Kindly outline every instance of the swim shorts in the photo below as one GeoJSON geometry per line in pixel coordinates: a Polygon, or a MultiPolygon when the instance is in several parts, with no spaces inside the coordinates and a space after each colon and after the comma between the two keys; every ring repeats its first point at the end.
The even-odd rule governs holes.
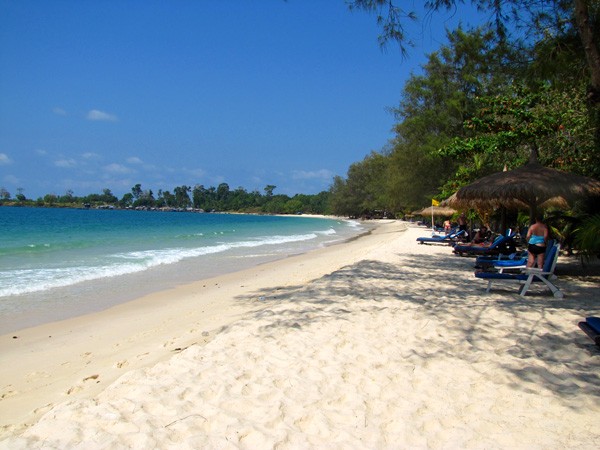
{"type": "Polygon", "coordinates": [[[534,255],[544,254],[546,251],[546,246],[540,246],[532,244],[529,244],[528,247],[528,251],[534,255]]]}

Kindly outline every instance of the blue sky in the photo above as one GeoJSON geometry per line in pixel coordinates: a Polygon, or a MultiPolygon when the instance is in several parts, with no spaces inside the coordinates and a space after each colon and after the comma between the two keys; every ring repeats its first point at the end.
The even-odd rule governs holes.
{"type": "Polygon", "coordinates": [[[392,138],[393,117],[385,108],[397,106],[405,80],[425,61],[425,54],[437,49],[445,39],[444,27],[464,16],[447,13],[414,27],[411,37],[417,45],[403,61],[394,43],[383,52],[376,41],[380,31],[373,15],[360,11],[349,11],[343,0],[0,0],[0,184],[14,196],[20,187],[29,199],[51,194],[62,195],[69,190],[80,196],[111,189],[119,198],[140,182],[143,189],[174,191],[175,186],[203,184],[207,187],[227,182],[232,190],[238,187],[262,192],[266,184],[276,185],[275,194],[313,194],[329,188],[335,175],[345,176],[349,165],[380,149],[392,138]]]}

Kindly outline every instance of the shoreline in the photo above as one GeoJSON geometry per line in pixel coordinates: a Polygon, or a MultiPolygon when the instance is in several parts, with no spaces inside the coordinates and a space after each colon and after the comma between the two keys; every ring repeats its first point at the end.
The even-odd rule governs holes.
{"type": "MultiPolygon", "coordinates": [[[[374,223],[372,229],[352,238],[307,252],[262,263],[239,271],[231,272],[144,295],[99,311],[21,329],[0,336],[0,439],[10,429],[23,427],[22,422],[30,423],[57,402],[96,394],[126,371],[154,364],[191,345],[206,343],[223,327],[251,312],[264,307],[257,297],[254,302],[242,304],[235,299],[250,291],[264,289],[276,282],[305,283],[351,262],[346,257],[359,258],[361,253],[352,249],[352,243],[358,248],[381,245],[377,237],[374,243],[364,243],[365,238],[380,236],[381,228],[394,227],[394,221],[374,223]]],[[[404,228],[396,223],[395,230],[404,228]]]]}
{"type": "MultiPolygon", "coordinates": [[[[270,246],[265,246],[264,254],[248,258],[244,256],[236,257],[232,250],[208,256],[184,258],[172,264],[159,264],[144,270],[76,282],[63,286],[57,286],[50,289],[17,294],[6,297],[6,306],[0,315],[0,335],[43,324],[93,313],[160,291],[226,274],[245,270],[254,266],[309,252],[322,246],[342,244],[347,238],[342,235],[336,241],[329,243],[298,242],[299,248],[292,247],[288,253],[270,250],[270,246]]],[[[320,219],[347,223],[356,221],[319,215],[306,215],[305,218],[320,219]]],[[[376,225],[371,222],[360,222],[360,226],[367,230],[376,225]]],[[[293,216],[278,215],[284,218],[293,216]]]]}
{"type": "Polygon", "coordinates": [[[597,448],[600,444],[597,418],[600,414],[600,350],[577,328],[577,322],[588,315],[600,315],[600,287],[595,278],[561,276],[561,258],[557,267],[558,283],[566,298],[557,300],[539,285],[522,300],[514,284],[501,285],[485,295],[485,284],[473,279],[473,259],[452,255],[450,247],[419,245],[414,240],[426,230],[391,220],[359,239],[226,276],[156,294],[55,328],[62,336],[47,337],[48,329],[24,330],[17,340],[0,336],[0,379],[7,384],[7,374],[16,384],[0,391],[1,449],[68,448],[84,444],[91,448],[401,448],[597,448]]]}

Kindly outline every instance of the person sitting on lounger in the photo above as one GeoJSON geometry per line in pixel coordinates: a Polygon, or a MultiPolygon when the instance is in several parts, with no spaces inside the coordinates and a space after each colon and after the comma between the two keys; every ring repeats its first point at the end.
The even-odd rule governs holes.
{"type": "Polygon", "coordinates": [[[490,234],[486,226],[482,225],[473,238],[472,242],[475,244],[482,244],[488,241],[490,234]]]}
{"type": "Polygon", "coordinates": [[[549,234],[548,227],[542,222],[541,218],[536,217],[534,224],[529,227],[527,235],[528,249],[528,256],[527,267],[533,267],[537,263],[538,268],[543,268],[546,249],[546,244],[549,234]]]}
{"type": "Polygon", "coordinates": [[[452,226],[450,220],[446,220],[444,223],[444,230],[446,234],[449,234],[451,232],[452,226]]]}

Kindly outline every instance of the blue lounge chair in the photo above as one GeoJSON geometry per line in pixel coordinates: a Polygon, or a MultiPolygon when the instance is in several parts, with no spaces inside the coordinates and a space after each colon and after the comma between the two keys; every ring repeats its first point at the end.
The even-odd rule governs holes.
{"type": "Polygon", "coordinates": [[[429,237],[420,237],[415,240],[421,244],[438,244],[451,245],[456,242],[456,240],[466,234],[465,230],[460,230],[456,229],[445,235],[441,235],[429,237]]]}
{"type": "Polygon", "coordinates": [[[524,297],[531,286],[532,282],[543,282],[551,291],[555,298],[563,298],[563,294],[550,280],[555,278],[554,271],[556,264],[560,247],[558,243],[547,249],[545,256],[544,264],[543,268],[533,268],[521,267],[519,273],[510,273],[504,272],[505,268],[498,268],[499,272],[488,272],[479,270],[474,273],[477,278],[488,280],[486,292],[490,291],[493,281],[496,280],[515,281],[523,284],[519,292],[520,297],[524,297]]]}
{"type": "MultiPolygon", "coordinates": [[[[518,268],[526,265],[528,258],[528,253],[527,250],[525,250],[507,255],[500,254],[496,255],[485,255],[477,256],[475,267],[486,270],[495,266],[498,268],[518,268]]],[[[548,248],[552,247],[555,243],[555,239],[550,239],[547,243],[548,248]]]]}
{"type": "Polygon", "coordinates": [[[600,317],[588,317],[585,321],[579,322],[578,325],[595,343],[596,345],[600,347],[600,317]]]}
{"type": "Polygon", "coordinates": [[[518,267],[526,264],[527,260],[527,251],[521,251],[505,255],[501,254],[495,255],[483,255],[477,256],[476,260],[475,267],[485,269],[494,267],[494,265],[501,267],[518,267]]]}
{"type": "Polygon", "coordinates": [[[466,255],[470,256],[485,255],[497,255],[502,253],[507,254],[514,253],[516,247],[514,243],[514,234],[508,232],[507,235],[500,235],[493,241],[491,245],[486,246],[478,245],[470,245],[458,244],[454,246],[453,254],[454,253],[461,256],[466,255]]]}

